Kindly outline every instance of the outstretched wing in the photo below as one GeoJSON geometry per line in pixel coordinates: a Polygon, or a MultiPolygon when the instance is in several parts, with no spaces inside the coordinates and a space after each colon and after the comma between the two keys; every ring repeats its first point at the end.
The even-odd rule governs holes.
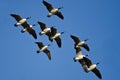
{"type": "Polygon", "coordinates": [[[92,61],[89,59],[85,57],[82,58],[85,60],[86,64],[88,67],[88,68],[92,65],[92,61]]]}
{"type": "Polygon", "coordinates": [[[88,52],[90,50],[87,44],[83,44],[82,47],[84,47],[88,52]]]}
{"type": "Polygon", "coordinates": [[[26,21],[25,23],[22,24],[23,28],[26,28],[30,35],[31,35],[36,39],[37,39],[37,35],[34,29],[31,27],[30,27],[29,23],[28,25],[26,21]]]}
{"type": "Polygon", "coordinates": [[[78,44],[80,41],[78,37],[71,35],[70,37],[73,39],[76,44],[78,44]]]}
{"type": "Polygon", "coordinates": [[[49,38],[51,37],[51,32],[49,30],[46,34],[48,37],[50,41],[53,41],[49,38]]]}
{"type": "Polygon", "coordinates": [[[61,12],[58,11],[55,15],[57,15],[59,18],[64,19],[64,18],[61,12]]]}
{"type": "Polygon", "coordinates": [[[98,78],[102,79],[102,76],[100,72],[97,68],[93,69],[92,71],[98,78]]]}
{"type": "Polygon", "coordinates": [[[85,59],[81,59],[80,61],[79,59],[79,62],[81,65],[84,71],[87,73],[88,71],[86,64],[87,63],[83,60],[85,59]]]}
{"type": "Polygon", "coordinates": [[[15,18],[17,22],[21,20],[22,19],[19,15],[15,14],[10,14],[11,16],[15,18]]]}
{"type": "Polygon", "coordinates": [[[38,24],[39,24],[42,31],[46,28],[46,24],[42,23],[43,22],[38,22],[38,24]]]}
{"type": "Polygon", "coordinates": [[[46,7],[49,12],[53,9],[52,5],[49,3],[43,0],[43,3],[46,7]]]}
{"type": "Polygon", "coordinates": [[[51,59],[51,55],[49,50],[47,48],[45,51],[44,49],[44,54],[45,52],[48,57],[50,61],[51,59]]]}
{"type": "Polygon", "coordinates": [[[36,39],[37,39],[37,35],[35,31],[35,30],[29,27],[27,30],[29,33],[30,34],[36,39]]]}
{"type": "Polygon", "coordinates": [[[42,42],[35,42],[38,46],[40,49],[44,46],[42,42]]]}
{"type": "Polygon", "coordinates": [[[51,27],[51,35],[53,36],[57,33],[57,29],[53,27],[51,27]]]}
{"type": "Polygon", "coordinates": [[[62,38],[58,37],[56,38],[55,39],[55,40],[59,48],[60,48],[62,43],[61,44],[61,39],[62,38]]]}

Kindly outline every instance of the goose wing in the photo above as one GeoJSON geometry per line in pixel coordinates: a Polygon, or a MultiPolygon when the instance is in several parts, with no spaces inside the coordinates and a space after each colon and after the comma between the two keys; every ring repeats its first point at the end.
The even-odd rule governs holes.
{"type": "Polygon", "coordinates": [[[49,30],[46,34],[48,37],[50,41],[53,41],[49,38],[51,37],[51,32],[49,30]]]}
{"type": "Polygon", "coordinates": [[[17,22],[21,20],[22,19],[19,15],[15,14],[10,14],[11,16],[15,18],[17,22]]]}
{"type": "Polygon", "coordinates": [[[57,33],[57,29],[53,27],[51,27],[51,35],[53,36],[57,33]]]}
{"type": "Polygon", "coordinates": [[[85,61],[87,66],[88,66],[88,68],[92,65],[92,61],[89,59],[85,57],[83,57],[84,61],[85,61]]]}
{"type": "Polygon", "coordinates": [[[54,15],[57,15],[59,18],[64,19],[64,18],[61,12],[57,11],[58,12],[54,15]]]}
{"type": "Polygon", "coordinates": [[[88,52],[90,50],[87,44],[83,44],[82,47],[84,47],[88,52]]]}
{"type": "Polygon", "coordinates": [[[76,44],[78,44],[80,41],[78,37],[71,35],[70,37],[73,39],[76,44]]]}
{"type": "Polygon", "coordinates": [[[38,24],[39,24],[42,31],[46,28],[46,24],[42,23],[43,22],[38,22],[38,24]]]}
{"type": "Polygon", "coordinates": [[[80,63],[82,67],[85,72],[88,72],[86,65],[86,61],[85,63],[84,59],[80,59],[82,60],[79,60],[79,64],[80,63]]]}
{"type": "Polygon", "coordinates": [[[35,30],[34,29],[29,27],[27,30],[29,33],[30,34],[36,39],[37,39],[37,35],[35,30]]]}
{"type": "Polygon", "coordinates": [[[50,61],[51,59],[51,55],[49,50],[47,48],[45,51],[44,49],[44,54],[45,52],[48,57],[50,61]]]}
{"type": "Polygon", "coordinates": [[[35,42],[41,50],[42,47],[44,47],[43,43],[41,42],[35,42]]]}
{"type": "Polygon", "coordinates": [[[58,37],[56,38],[55,39],[55,40],[59,48],[61,47],[61,39],[62,38],[58,37]]]}
{"type": "Polygon", "coordinates": [[[46,7],[49,12],[53,9],[52,5],[49,3],[43,0],[43,3],[46,7]]]}
{"type": "Polygon", "coordinates": [[[26,22],[21,25],[25,28],[26,28],[30,35],[31,35],[36,39],[37,39],[37,35],[34,29],[32,27],[31,28],[29,24],[26,23],[28,22],[26,22]]]}
{"type": "Polygon", "coordinates": [[[100,72],[97,68],[93,69],[92,71],[98,78],[102,79],[102,76],[100,72]]]}

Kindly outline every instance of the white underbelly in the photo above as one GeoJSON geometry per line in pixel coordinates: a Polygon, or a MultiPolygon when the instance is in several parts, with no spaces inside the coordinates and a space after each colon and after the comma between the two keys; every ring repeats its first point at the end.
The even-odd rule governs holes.
{"type": "Polygon", "coordinates": [[[47,46],[45,46],[39,50],[41,51],[39,52],[42,52],[47,49],[47,46]]]}
{"type": "Polygon", "coordinates": [[[18,26],[24,23],[25,23],[26,19],[24,19],[20,20],[20,21],[15,24],[18,25],[18,26]]]}

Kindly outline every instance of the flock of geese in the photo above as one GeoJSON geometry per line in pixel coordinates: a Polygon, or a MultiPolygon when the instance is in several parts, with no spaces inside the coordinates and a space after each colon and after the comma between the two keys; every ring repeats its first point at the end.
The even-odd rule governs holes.
{"type": "MultiPolygon", "coordinates": [[[[99,78],[102,79],[102,76],[100,72],[96,67],[99,63],[93,64],[95,63],[91,63],[93,62],[87,57],[89,55],[83,55],[82,50],[81,46],[82,47],[84,48],[88,51],[90,50],[88,44],[87,46],[86,42],[88,39],[83,40],[81,41],[77,36],[71,35],[70,36],[73,40],[75,42],[74,44],[74,48],[76,51],[76,56],[73,58],[74,62],[79,62],[81,65],[84,71],[87,73],[91,71],[99,78]]],[[[41,29],[41,32],[39,33],[40,37],[42,35],[47,35],[49,40],[49,41],[53,42],[51,41],[55,40],[59,48],[61,47],[61,41],[62,43],[60,36],[61,35],[65,32],[57,32],[57,29],[54,27],[47,27],[45,23],[37,21],[39,22],[36,23],[38,23],[41,29]]],[[[36,26],[36,24],[32,25],[28,24],[27,20],[31,18],[32,17],[22,18],[20,15],[16,14],[10,14],[12,17],[16,19],[17,23],[14,24],[14,26],[21,26],[24,28],[20,31],[23,33],[26,32],[26,31],[36,39],[37,39],[36,31],[33,28],[33,26],[36,26]]],[[[60,11],[58,11],[64,7],[56,8],[54,8],[51,4],[43,0],[43,3],[45,7],[46,7],[49,12],[50,13],[46,16],[48,17],[52,17],[50,16],[55,15],[62,19],[64,19],[64,17],[60,11]]],[[[51,44],[45,45],[41,42],[35,42],[35,44],[37,44],[39,48],[40,49],[35,52],[39,53],[44,52],[48,57],[49,60],[51,60],[51,54],[49,49],[48,51],[48,48],[50,45],[51,44]]]]}

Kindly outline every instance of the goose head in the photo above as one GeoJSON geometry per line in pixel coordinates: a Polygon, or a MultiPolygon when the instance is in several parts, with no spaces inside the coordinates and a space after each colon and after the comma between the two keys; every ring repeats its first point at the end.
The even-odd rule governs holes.
{"type": "Polygon", "coordinates": [[[32,17],[30,16],[25,19],[30,19],[32,17]]]}
{"type": "Polygon", "coordinates": [[[88,38],[84,40],[85,42],[89,40],[88,38]]]}
{"type": "Polygon", "coordinates": [[[101,63],[97,62],[96,65],[97,65],[101,63]]]}
{"type": "Polygon", "coordinates": [[[74,62],[78,61],[74,58],[76,57],[73,58],[74,62]]]}
{"type": "Polygon", "coordinates": [[[63,7],[64,6],[60,7],[59,6],[58,10],[62,9],[63,7]]]}
{"type": "Polygon", "coordinates": [[[61,34],[64,34],[66,32],[61,32],[61,34]]]}
{"type": "Polygon", "coordinates": [[[40,53],[40,51],[38,50],[35,52],[40,53]]]}
{"type": "Polygon", "coordinates": [[[85,55],[84,56],[84,57],[88,57],[90,55],[87,54],[85,55]]]}
{"type": "Polygon", "coordinates": [[[39,34],[41,37],[43,35],[41,31],[39,34]]]}

